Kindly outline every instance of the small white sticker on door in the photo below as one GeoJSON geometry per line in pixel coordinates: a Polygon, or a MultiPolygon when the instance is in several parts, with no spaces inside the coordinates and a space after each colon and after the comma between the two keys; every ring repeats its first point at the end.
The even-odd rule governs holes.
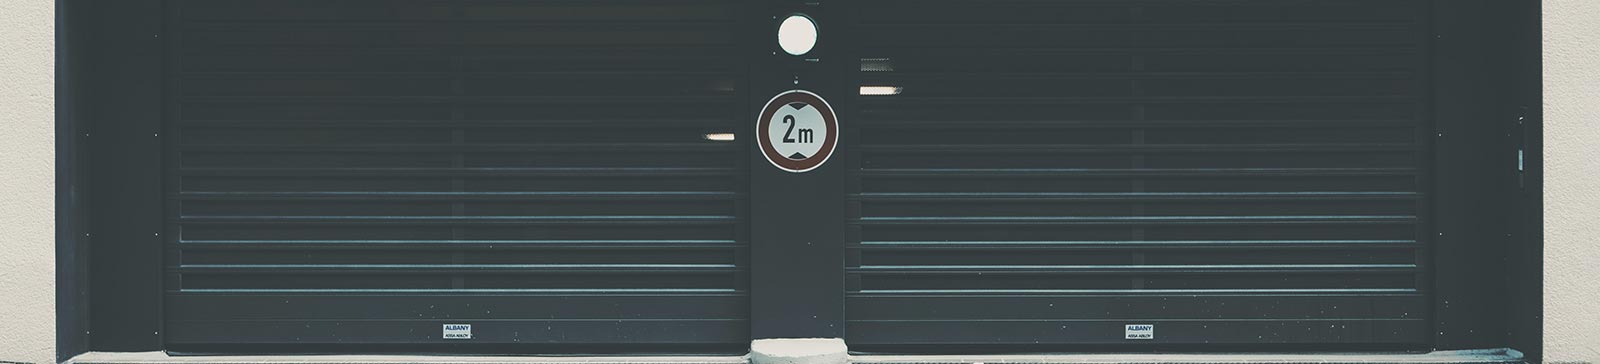
{"type": "Polygon", "coordinates": [[[444,324],[443,326],[442,339],[472,339],[472,326],[469,324],[444,324]]]}
{"type": "Polygon", "coordinates": [[[1125,326],[1125,339],[1130,340],[1149,340],[1154,339],[1153,325],[1149,324],[1129,324],[1125,326]]]}

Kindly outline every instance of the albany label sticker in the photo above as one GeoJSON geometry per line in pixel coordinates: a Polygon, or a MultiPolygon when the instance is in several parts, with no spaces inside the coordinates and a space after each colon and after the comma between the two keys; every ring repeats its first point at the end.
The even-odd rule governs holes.
{"type": "Polygon", "coordinates": [[[442,331],[442,339],[472,339],[472,324],[443,324],[442,331]]]}
{"type": "Polygon", "coordinates": [[[1130,340],[1150,340],[1154,339],[1154,325],[1150,324],[1127,324],[1125,327],[1125,339],[1130,340]]]}

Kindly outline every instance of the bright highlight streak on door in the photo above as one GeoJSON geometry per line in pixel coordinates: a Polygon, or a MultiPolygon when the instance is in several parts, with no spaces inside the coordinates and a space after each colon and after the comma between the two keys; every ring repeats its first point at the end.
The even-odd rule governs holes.
{"type": "Polygon", "coordinates": [[[902,87],[892,86],[861,86],[859,89],[859,95],[866,96],[878,96],[897,95],[902,92],[902,87]]]}

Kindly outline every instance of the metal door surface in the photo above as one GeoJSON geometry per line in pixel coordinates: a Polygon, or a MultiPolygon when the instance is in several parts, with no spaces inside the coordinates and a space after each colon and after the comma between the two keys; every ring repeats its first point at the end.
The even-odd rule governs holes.
{"type": "Polygon", "coordinates": [[[841,337],[864,352],[1415,349],[1431,341],[1425,208],[1428,198],[1427,1],[1196,0],[743,2],[734,0],[464,1],[425,0],[173,0],[166,3],[164,112],[167,218],[163,341],[179,351],[742,352],[752,338],[841,337]],[[758,115],[773,96],[796,90],[814,94],[837,114],[836,150],[814,169],[782,170],[757,146],[758,115]],[[774,41],[778,22],[795,13],[816,21],[817,47],[791,56],[774,41]]]}
{"type": "Polygon", "coordinates": [[[400,351],[540,352],[741,351],[748,341],[746,167],[736,143],[715,137],[744,125],[745,63],[735,55],[737,26],[731,1],[228,1],[173,1],[168,4],[169,189],[173,235],[168,244],[165,342],[179,350],[400,351]]]}
{"type": "Polygon", "coordinates": [[[1426,1],[916,1],[886,0],[858,3],[852,36],[859,50],[859,93],[850,125],[857,127],[850,170],[845,338],[853,349],[892,351],[987,350],[1266,350],[1294,348],[1418,348],[1430,340],[1425,278],[1427,247],[1423,224],[1426,148],[1426,1]]]}

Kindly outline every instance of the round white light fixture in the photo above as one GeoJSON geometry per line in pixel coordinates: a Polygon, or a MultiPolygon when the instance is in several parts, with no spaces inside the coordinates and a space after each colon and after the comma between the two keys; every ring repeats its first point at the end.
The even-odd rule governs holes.
{"type": "Polygon", "coordinates": [[[816,25],[810,18],[802,14],[792,14],[782,21],[778,30],[778,42],[780,46],[786,53],[797,56],[806,54],[812,50],[817,42],[818,32],[816,25]]]}

